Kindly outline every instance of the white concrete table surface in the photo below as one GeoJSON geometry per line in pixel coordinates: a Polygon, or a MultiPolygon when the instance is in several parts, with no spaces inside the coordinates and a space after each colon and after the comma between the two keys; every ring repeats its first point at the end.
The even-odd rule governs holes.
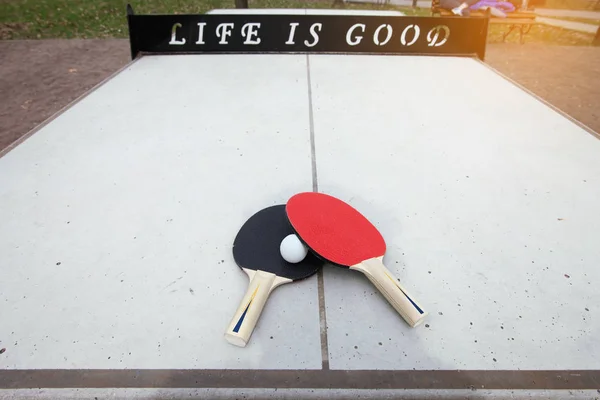
{"type": "Polygon", "coordinates": [[[592,133],[474,59],[450,56],[246,55],[143,56],[0,156],[0,349],[0,396],[31,395],[18,388],[246,388],[267,397],[269,388],[301,390],[289,396],[310,398],[312,388],[334,387],[345,397],[350,389],[465,389],[464,382],[478,382],[487,389],[592,389],[600,367],[600,247],[597,242],[600,223],[600,140],[592,133]],[[411,330],[362,275],[327,265],[321,275],[277,289],[269,300],[247,348],[228,345],[222,335],[248,283],[231,256],[231,244],[241,224],[258,209],[285,202],[295,192],[316,190],[336,195],[359,209],[379,227],[389,246],[385,262],[431,313],[424,325],[411,330]],[[465,81],[444,77],[466,75],[465,81]]]}

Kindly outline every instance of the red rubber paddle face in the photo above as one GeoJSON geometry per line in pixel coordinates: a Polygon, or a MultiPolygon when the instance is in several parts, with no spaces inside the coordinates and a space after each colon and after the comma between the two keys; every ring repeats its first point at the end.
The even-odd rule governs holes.
{"type": "Polygon", "coordinates": [[[386,245],[384,239],[374,225],[355,209],[346,203],[334,197],[320,193],[308,192],[296,194],[289,199],[286,206],[286,210],[289,221],[298,235],[317,255],[330,262],[343,266],[349,267],[371,258],[383,256],[386,250],[386,245]]]}

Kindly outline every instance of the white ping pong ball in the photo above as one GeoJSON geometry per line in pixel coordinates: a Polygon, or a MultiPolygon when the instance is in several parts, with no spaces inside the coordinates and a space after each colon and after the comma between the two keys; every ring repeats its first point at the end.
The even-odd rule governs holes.
{"type": "Polygon", "coordinates": [[[292,263],[299,263],[307,256],[308,250],[295,234],[290,234],[283,239],[280,245],[280,251],[281,255],[287,262],[292,263]]]}

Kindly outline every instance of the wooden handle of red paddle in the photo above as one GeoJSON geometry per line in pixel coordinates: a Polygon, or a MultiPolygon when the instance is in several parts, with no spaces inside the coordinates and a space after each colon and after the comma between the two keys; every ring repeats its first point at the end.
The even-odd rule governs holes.
{"type": "Polygon", "coordinates": [[[350,269],[357,270],[366,275],[368,279],[372,282],[394,308],[412,328],[418,325],[424,320],[427,313],[411,295],[406,290],[383,264],[382,257],[369,259],[350,267],[350,269]]]}
{"type": "Polygon", "coordinates": [[[251,336],[269,295],[273,289],[282,284],[292,282],[288,279],[279,277],[272,273],[258,270],[256,271],[243,269],[249,276],[250,280],[247,291],[231,321],[225,335],[226,340],[232,344],[241,347],[245,347],[251,336]]]}

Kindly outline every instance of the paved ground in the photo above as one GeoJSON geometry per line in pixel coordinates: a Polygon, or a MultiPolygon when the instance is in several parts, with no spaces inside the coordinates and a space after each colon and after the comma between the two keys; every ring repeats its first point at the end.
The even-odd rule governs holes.
{"type": "Polygon", "coordinates": [[[600,47],[523,45],[489,45],[486,61],[492,66],[550,103],[596,131],[600,133],[600,47]]]}
{"type": "MultiPolygon", "coordinates": [[[[600,20],[600,11],[582,10],[552,9],[548,8],[536,8],[535,10],[536,14],[542,16],[565,17],[571,17],[591,19],[596,20],[600,20]]],[[[406,7],[414,5],[412,0],[387,0],[387,4],[406,7]]],[[[364,2],[379,4],[386,3],[386,0],[345,0],[345,2],[352,3],[366,3],[364,2]]],[[[431,8],[431,0],[417,0],[417,8],[431,8]]]]}
{"type": "Polygon", "coordinates": [[[433,400],[480,400],[484,399],[501,400],[527,399],[534,400],[567,400],[600,400],[600,390],[484,390],[475,388],[464,390],[427,390],[413,389],[395,390],[383,389],[367,390],[301,389],[251,389],[193,388],[191,389],[28,389],[0,391],[0,399],[11,400],[50,400],[61,399],[65,400],[96,399],[127,400],[156,399],[168,400],[195,399],[227,400],[234,399],[277,400],[297,400],[301,399],[320,400],[324,399],[333,400],[346,400],[350,398],[367,399],[408,400],[422,399],[433,400]]]}
{"type": "MultiPolygon", "coordinates": [[[[41,41],[0,41],[0,51],[4,62],[0,64],[0,91],[3,95],[0,99],[0,149],[5,147],[53,114],[129,61],[128,41],[124,40],[45,40],[41,41]]],[[[489,45],[486,61],[492,66],[596,131],[600,131],[600,48],[529,45],[489,45]]]]}
{"type": "Polygon", "coordinates": [[[598,29],[598,25],[565,20],[562,20],[553,18],[537,17],[536,20],[545,24],[560,27],[567,29],[588,33],[595,34],[598,29]]]}
{"type": "Polygon", "coordinates": [[[123,65],[129,60],[128,43],[124,40],[44,40],[42,41],[0,41],[0,52],[3,62],[0,63],[0,120],[0,150],[46,119],[123,65]]]}
{"type": "Polygon", "coordinates": [[[535,10],[537,15],[543,16],[560,17],[583,18],[593,20],[600,20],[600,11],[573,10],[557,9],[549,9],[539,8],[535,10]]]}

